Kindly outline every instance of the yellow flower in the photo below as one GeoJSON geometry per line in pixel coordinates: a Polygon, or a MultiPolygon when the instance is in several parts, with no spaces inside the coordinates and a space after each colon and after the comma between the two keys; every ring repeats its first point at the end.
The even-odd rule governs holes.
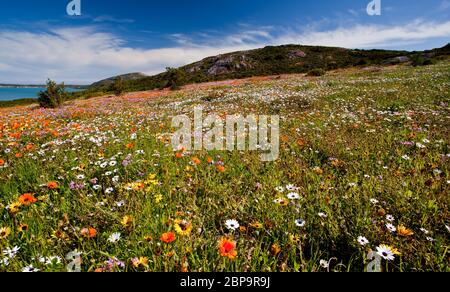
{"type": "Polygon", "coordinates": [[[149,261],[147,257],[142,257],[138,258],[135,258],[130,261],[132,261],[132,265],[136,268],[143,268],[141,267],[147,268],[148,266],[149,261]]]}
{"type": "Polygon", "coordinates": [[[163,200],[163,196],[160,194],[156,194],[154,197],[156,203],[158,204],[163,200]]]}
{"type": "Polygon", "coordinates": [[[400,236],[406,237],[414,235],[413,231],[409,229],[408,230],[405,226],[401,225],[397,227],[397,231],[400,236]]]}
{"type": "Polygon", "coordinates": [[[301,243],[300,242],[300,236],[292,234],[289,236],[291,242],[297,244],[301,243]]]}
{"type": "Polygon", "coordinates": [[[191,233],[193,228],[192,223],[189,222],[185,220],[175,220],[175,224],[174,226],[175,230],[179,235],[184,236],[189,236],[191,233]]]}
{"type": "Polygon", "coordinates": [[[125,215],[127,216],[124,216],[121,222],[121,224],[126,228],[130,228],[133,223],[133,217],[131,216],[125,215]]]}
{"type": "Polygon", "coordinates": [[[9,205],[9,213],[12,215],[14,215],[18,213],[19,211],[20,206],[21,208],[21,203],[19,202],[15,202],[9,205]]]}
{"type": "Polygon", "coordinates": [[[11,231],[9,227],[3,227],[1,228],[0,229],[0,239],[5,239],[10,235],[11,231]]]}
{"type": "Polygon", "coordinates": [[[399,256],[402,255],[401,253],[397,248],[391,247],[391,249],[394,254],[399,256]]]}
{"type": "Polygon", "coordinates": [[[250,227],[257,229],[262,229],[264,226],[262,223],[256,222],[252,224],[250,224],[250,227]]]}
{"type": "Polygon", "coordinates": [[[19,227],[19,231],[22,232],[26,232],[29,228],[30,227],[26,224],[20,224],[19,227]]]}

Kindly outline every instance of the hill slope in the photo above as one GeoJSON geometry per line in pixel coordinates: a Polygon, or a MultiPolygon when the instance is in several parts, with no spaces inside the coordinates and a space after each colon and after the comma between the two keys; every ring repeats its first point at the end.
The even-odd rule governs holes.
{"type": "MultiPolygon", "coordinates": [[[[295,73],[306,73],[314,69],[331,70],[356,66],[381,65],[388,65],[409,62],[418,57],[428,59],[436,58],[442,55],[450,55],[450,44],[442,48],[421,52],[394,51],[384,50],[356,50],[332,47],[308,46],[294,45],[270,46],[260,49],[235,52],[206,58],[198,62],[175,69],[153,76],[143,77],[138,75],[133,78],[125,79],[125,90],[131,91],[148,90],[192,83],[260,76],[295,73]]],[[[115,77],[95,83],[91,86],[92,90],[108,91],[110,85],[115,77]]]]}

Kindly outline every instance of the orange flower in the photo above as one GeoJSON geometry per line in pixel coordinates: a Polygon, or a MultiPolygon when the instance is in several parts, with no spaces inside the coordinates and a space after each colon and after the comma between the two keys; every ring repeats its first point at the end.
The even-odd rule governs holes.
{"type": "Polygon", "coordinates": [[[220,253],[222,257],[227,257],[230,259],[235,259],[237,255],[236,246],[236,242],[233,241],[228,239],[229,238],[222,238],[219,242],[218,246],[219,248],[220,253]]]}
{"type": "Polygon", "coordinates": [[[199,158],[195,157],[192,158],[192,163],[195,165],[200,165],[201,164],[201,160],[199,158]]]}
{"type": "Polygon", "coordinates": [[[21,153],[16,153],[15,156],[17,158],[22,158],[23,156],[23,154],[21,153]]]}
{"type": "Polygon", "coordinates": [[[81,231],[81,235],[82,235],[87,238],[93,238],[95,237],[97,233],[96,229],[92,228],[93,227],[89,227],[87,228],[83,228],[81,231]]]}
{"type": "Polygon", "coordinates": [[[31,151],[33,149],[33,145],[32,144],[28,144],[27,146],[26,144],[26,149],[27,151],[31,151]]]}
{"type": "Polygon", "coordinates": [[[226,169],[225,168],[223,165],[217,165],[216,168],[219,172],[224,173],[226,169]]]}
{"type": "Polygon", "coordinates": [[[177,152],[175,155],[176,158],[179,159],[183,157],[183,153],[181,152],[177,152]]]}
{"type": "Polygon", "coordinates": [[[278,245],[280,244],[273,244],[271,248],[271,254],[272,256],[276,256],[282,251],[280,246],[278,245]]]}
{"type": "Polygon", "coordinates": [[[23,205],[29,205],[33,203],[37,202],[37,200],[34,196],[34,195],[30,193],[27,193],[19,197],[19,202],[23,205]]]}
{"type": "Polygon", "coordinates": [[[166,243],[170,243],[176,240],[176,235],[172,232],[167,232],[169,233],[165,233],[161,236],[160,240],[166,243]]]}
{"type": "Polygon", "coordinates": [[[409,229],[408,230],[405,226],[401,225],[397,227],[397,231],[400,236],[406,237],[414,235],[413,231],[409,229]]]}
{"type": "Polygon", "coordinates": [[[47,183],[47,187],[50,189],[54,189],[58,188],[58,183],[53,181],[47,183]]]}
{"type": "Polygon", "coordinates": [[[132,143],[128,143],[126,146],[127,149],[131,149],[134,148],[134,144],[132,143]]]}
{"type": "Polygon", "coordinates": [[[0,159],[0,167],[4,166],[5,165],[5,161],[2,159],[0,159]]]}

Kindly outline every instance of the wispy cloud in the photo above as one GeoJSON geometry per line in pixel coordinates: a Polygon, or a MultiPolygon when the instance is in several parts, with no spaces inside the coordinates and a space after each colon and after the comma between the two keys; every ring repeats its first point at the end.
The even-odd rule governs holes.
{"type": "Polygon", "coordinates": [[[135,21],[136,20],[125,18],[116,18],[112,16],[108,15],[100,15],[102,16],[98,16],[93,19],[94,22],[105,22],[120,23],[125,24],[134,23],[135,21]]]}
{"type": "Polygon", "coordinates": [[[401,26],[360,25],[323,31],[313,28],[300,29],[274,28],[268,27],[256,28],[246,27],[236,33],[223,35],[209,33],[195,36],[189,36],[180,34],[171,36],[176,41],[172,47],[146,49],[130,47],[126,40],[110,32],[104,32],[95,26],[53,29],[43,32],[37,32],[10,30],[0,30],[0,82],[17,83],[42,83],[47,78],[74,83],[87,84],[112,75],[131,72],[143,72],[149,74],[161,72],[168,66],[177,66],[193,62],[208,56],[233,51],[251,49],[266,46],[293,43],[311,45],[320,45],[356,48],[394,47],[409,43],[422,43],[438,38],[448,39],[450,35],[450,21],[438,23],[418,21],[401,26]]]}

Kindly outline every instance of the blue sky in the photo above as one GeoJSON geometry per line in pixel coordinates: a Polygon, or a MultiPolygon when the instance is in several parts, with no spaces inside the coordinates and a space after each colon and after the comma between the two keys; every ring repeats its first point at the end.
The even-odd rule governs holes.
{"type": "Polygon", "coordinates": [[[290,43],[337,46],[353,48],[374,48],[420,50],[443,46],[450,41],[450,0],[381,0],[381,16],[369,16],[365,10],[370,0],[301,0],[229,0],[225,1],[187,0],[156,1],[128,0],[81,0],[82,16],[69,17],[66,13],[66,6],[71,0],[23,0],[9,2],[0,9],[0,83],[42,83],[48,78],[69,83],[87,84],[112,75],[138,71],[150,74],[161,72],[165,67],[183,65],[215,54],[238,50],[290,43]]]}

